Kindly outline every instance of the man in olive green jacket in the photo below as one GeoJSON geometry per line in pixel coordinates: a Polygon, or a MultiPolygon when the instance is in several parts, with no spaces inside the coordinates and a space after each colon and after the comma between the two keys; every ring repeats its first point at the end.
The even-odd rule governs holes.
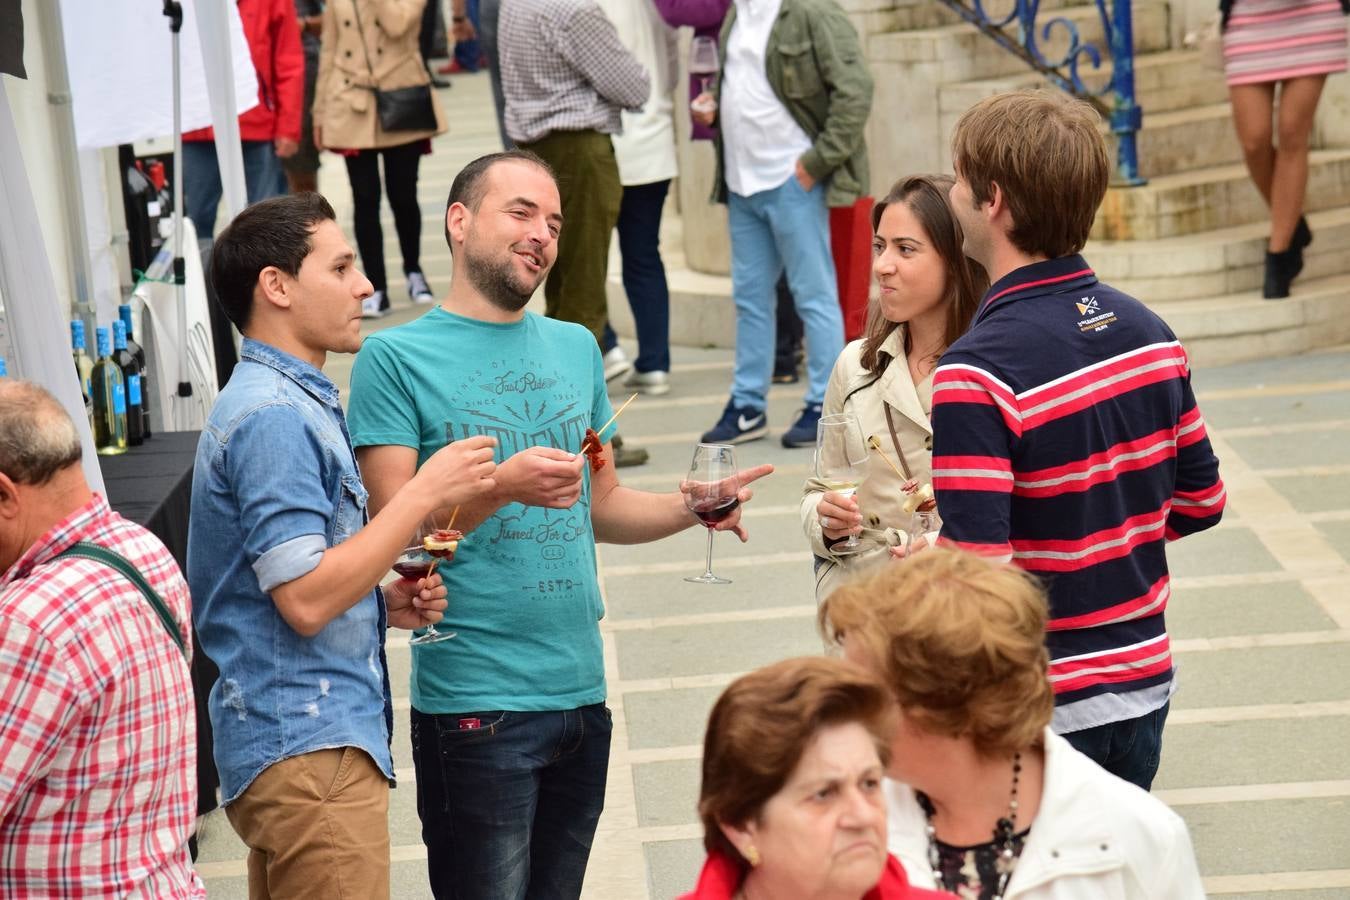
{"type": "Polygon", "coordinates": [[[702,436],[703,442],[738,443],[763,437],[767,432],[766,397],[773,365],[775,281],[784,270],[804,327],[808,352],[804,409],[781,439],[785,447],[814,446],[821,405],[831,369],[844,343],[828,227],[828,206],[849,206],[868,189],[868,169],[863,133],[871,105],[872,83],[853,27],[834,0],[734,0],[721,30],[721,72],[714,97],[697,97],[694,104],[698,120],[719,126],[714,200],[727,203],[732,249],[732,280],[737,313],[736,361],[730,399],[718,423],[702,436]]]}

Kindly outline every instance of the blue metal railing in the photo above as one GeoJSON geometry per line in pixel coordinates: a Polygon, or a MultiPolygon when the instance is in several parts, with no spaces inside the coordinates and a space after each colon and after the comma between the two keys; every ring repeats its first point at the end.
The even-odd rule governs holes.
{"type": "Polygon", "coordinates": [[[1064,16],[1051,17],[1037,30],[1036,20],[1042,0],[1014,0],[1012,11],[1000,17],[991,15],[984,9],[984,0],[940,0],[943,4],[1065,91],[1090,103],[1106,118],[1118,141],[1117,182],[1129,185],[1145,184],[1139,173],[1136,136],[1142,125],[1143,112],[1135,100],[1133,27],[1131,0],[1115,0],[1108,10],[1108,0],[1095,0],[1112,63],[1111,78],[1100,87],[1092,88],[1083,81],[1079,69],[1081,59],[1086,58],[1094,69],[1101,69],[1103,55],[1101,49],[1082,40],[1077,23],[1064,16]],[[1057,28],[1067,40],[1067,48],[1058,58],[1047,58],[1041,47],[1042,42],[1050,42],[1057,28]],[[1004,27],[1016,21],[1018,36],[1005,32],[1004,27]]]}

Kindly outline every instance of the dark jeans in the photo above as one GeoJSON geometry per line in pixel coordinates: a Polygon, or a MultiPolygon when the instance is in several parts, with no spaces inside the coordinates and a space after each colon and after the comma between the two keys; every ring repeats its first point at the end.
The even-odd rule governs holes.
{"type": "MultiPolygon", "coordinates": [[[[199,240],[212,240],[223,189],[214,141],[184,141],[183,148],[184,213],[194,225],[199,240]]],[[[272,142],[244,140],[241,145],[248,203],[251,204],[278,194],[280,168],[272,142]]]]}
{"type": "Polygon", "coordinates": [[[474,712],[433,715],[411,710],[411,734],[418,804],[432,890],[437,900],[573,900],[579,898],[595,829],[603,807],[612,728],[610,712],[602,703],[578,709],[554,712],[474,712]],[[462,730],[461,724],[476,718],[479,726],[462,730]]]}
{"type": "Polygon", "coordinates": [[[622,261],[622,280],[635,324],[640,349],[634,364],[638,372],[670,371],[669,332],[669,293],[665,268],[660,254],[659,237],[662,212],[670,181],[665,180],[647,184],[624,187],[617,228],[622,261]]]}
{"type": "Polygon", "coordinates": [[[379,156],[384,156],[384,184],[394,216],[405,273],[420,271],[421,214],[417,196],[418,169],[423,147],[422,140],[380,150],[362,149],[357,155],[344,157],[352,190],[354,209],[354,229],[364,273],[378,292],[387,289],[383,244],[383,233],[380,221],[381,190],[379,156]]]}
{"type": "Polygon", "coordinates": [[[798,369],[798,354],[802,347],[804,328],[802,321],[797,313],[785,273],[777,282],[776,332],[774,374],[795,374],[798,369]]]}
{"type": "Polygon", "coordinates": [[[1160,763],[1163,727],[1170,708],[1170,702],[1160,708],[1137,718],[1115,722],[1062,735],[1075,748],[1092,759],[1109,772],[1146,790],[1150,789],[1160,763]]]}
{"type": "MultiPolygon", "coordinates": [[[[481,42],[479,38],[475,38],[468,41],[459,41],[455,43],[453,50],[453,57],[459,64],[463,71],[472,73],[479,71],[483,60],[483,51],[481,42]]],[[[481,20],[478,0],[466,0],[465,11],[476,32],[481,31],[481,20]]]]}

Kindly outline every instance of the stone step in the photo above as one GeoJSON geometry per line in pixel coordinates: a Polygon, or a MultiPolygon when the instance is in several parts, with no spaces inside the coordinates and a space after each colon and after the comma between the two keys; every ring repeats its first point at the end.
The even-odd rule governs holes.
{"type": "MultiPolygon", "coordinates": [[[[1309,217],[1316,236],[1304,275],[1295,283],[1289,299],[1268,302],[1260,297],[1259,266],[1249,266],[1242,260],[1252,251],[1243,242],[1227,245],[1213,238],[1210,259],[1230,245],[1244,275],[1234,276],[1234,280],[1255,279],[1251,285],[1231,286],[1219,275],[1204,274],[1125,278],[1110,275],[1123,259],[1118,248],[1104,243],[1090,244],[1084,254],[1103,280],[1140,298],[1166,320],[1186,346],[1195,364],[1209,366],[1287,355],[1350,341],[1350,273],[1339,258],[1350,228],[1350,209],[1309,217]],[[1167,290],[1169,285],[1184,284],[1192,289],[1205,282],[1211,289],[1200,299],[1187,299],[1167,290]]],[[[682,267],[668,266],[671,300],[670,341],[677,346],[735,348],[735,313],[729,277],[700,274],[682,267]]],[[[608,287],[611,324],[621,336],[632,338],[635,332],[617,269],[612,266],[608,287]]],[[[1160,254],[1160,266],[1170,265],[1167,254],[1160,254]]],[[[1148,252],[1145,241],[1143,246],[1136,263],[1148,252]]]]}
{"type": "MultiPolygon", "coordinates": [[[[1089,242],[1083,254],[1091,262],[1100,279],[1132,295],[1147,300],[1187,301],[1261,289],[1269,224],[1264,220],[1235,227],[1159,240],[1089,242]]],[[[1350,244],[1350,207],[1341,207],[1307,215],[1315,241],[1305,252],[1305,269],[1297,285],[1307,280],[1350,273],[1350,255],[1344,251],[1350,244]]]]}
{"type": "MultiPolygon", "coordinates": [[[[1145,129],[1149,128],[1154,114],[1213,104],[1227,104],[1227,89],[1221,73],[1203,67],[1200,52],[1192,50],[1166,50],[1136,56],[1134,63],[1136,98],[1145,115],[1145,129]]],[[[1000,92],[1045,86],[1050,83],[1038,72],[1025,70],[1002,78],[976,80],[944,85],[940,88],[940,108],[945,118],[948,113],[959,114],[982,98],[1000,92]]],[[[1088,90],[1101,90],[1109,85],[1113,70],[1113,63],[1107,59],[1100,70],[1079,72],[1088,90]]]]}
{"type": "MultiPolygon", "coordinates": [[[[888,64],[939,64],[937,83],[970,81],[1018,74],[1026,71],[1026,63],[1005,51],[972,26],[963,23],[934,28],[878,34],[870,37],[866,54],[874,68],[888,64]]],[[[1166,3],[1151,0],[1133,5],[1135,48],[1138,55],[1170,48],[1169,9],[1166,3]]],[[[1083,44],[1102,44],[1101,16],[1095,5],[1065,7],[1059,14],[1076,24],[1083,44]]],[[[1063,28],[1056,28],[1040,48],[1046,59],[1055,59],[1063,56],[1067,46],[1063,28]]],[[[1010,34],[1016,26],[1006,27],[1010,34]]]]}
{"type": "Polygon", "coordinates": [[[1343,274],[1327,278],[1296,281],[1289,298],[1274,301],[1262,300],[1258,293],[1250,291],[1205,300],[1152,304],[1152,308],[1168,323],[1186,347],[1193,366],[1211,366],[1298,354],[1312,349],[1337,345],[1350,340],[1350,275],[1343,274]]]}
{"type": "MultiPolygon", "coordinates": [[[[1236,163],[1153,177],[1146,186],[1110,188],[1092,229],[1091,238],[1099,240],[1153,240],[1264,221],[1268,216],[1268,211],[1260,195],[1251,183],[1244,164],[1236,163]]],[[[1317,149],[1311,152],[1306,208],[1315,211],[1350,205],[1350,149],[1317,149]]]]}
{"type": "MultiPolygon", "coordinates": [[[[853,22],[859,34],[930,29],[959,24],[965,20],[942,3],[931,0],[841,0],[840,5],[853,22]]],[[[989,0],[983,4],[986,12],[996,21],[1012,13],[1014,0],[989,0]]],[[[1043,13],[1077,4],[1078,0],[1040,0],[1039,8],[1043,13]]]]}

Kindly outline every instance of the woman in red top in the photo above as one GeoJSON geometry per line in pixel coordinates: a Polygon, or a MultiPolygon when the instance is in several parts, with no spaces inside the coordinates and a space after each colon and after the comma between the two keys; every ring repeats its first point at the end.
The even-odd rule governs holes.
{"type": "Polygon", "coordinates": [[[741,677],[727,688],[712,711],[706,735],[699,811],[705,827],[705,845],[709,853],[695,890],[682,900],[918,900],[950,896],[910,887],[900,864],[886,851],[886,807],[881,788],[895,706],[883,687],[853,665],[834,659],[811,657],[784,661],[741,677]]]}

